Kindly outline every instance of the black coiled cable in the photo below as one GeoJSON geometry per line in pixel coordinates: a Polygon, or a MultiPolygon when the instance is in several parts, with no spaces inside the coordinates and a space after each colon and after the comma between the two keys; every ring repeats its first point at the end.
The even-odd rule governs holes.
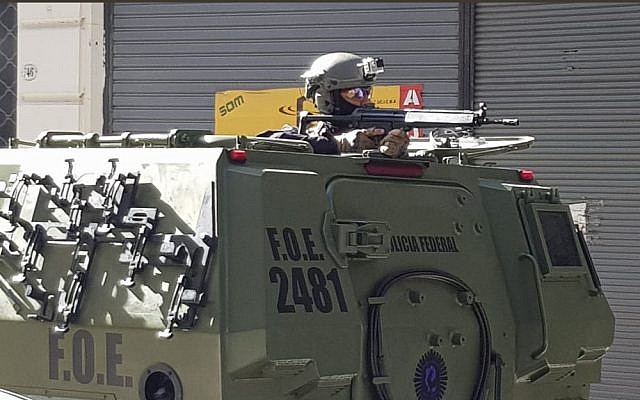
{"type": "MultiPolygon", "coordinates": [[[[474,389],[472,400],[481,400],[484,394],[491,361],[491,336],[489,323],[484,309],[480,303],[474,301],[471,305],[479,327],[481,347],[478,375],[474,389]]],[[[461,291],[473,293],[469,286],[462,280],[446,272],[428,269],[418,269],[403,272],[388,276],[379,282],[374,292],[374,297],[380,298],[384,297],[390,288],[397,283],[404,280],[417,278],[434,280],[446,283],[461,291]]],[[[382,352],[382,330],[380,314],[382,304],[368,304],[368,340],[367,347],[369,354],[369,367],[372,380],[376,378],[385,376],[384,359],[382,352]]],[[[373,382],[380,400],[391,400],[387,388],[387,383],[373,382]]]]}

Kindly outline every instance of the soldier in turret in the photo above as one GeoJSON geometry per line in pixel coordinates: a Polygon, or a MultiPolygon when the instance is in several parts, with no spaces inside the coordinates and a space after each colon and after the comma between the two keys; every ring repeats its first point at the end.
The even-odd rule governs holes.
{"type": "MultiPolygon", "coordinates": [[[[338,52],[323,55],[316,59],[308,70],[301,77],[305,79],[305,97],[312,100],[321,114],[336,115],[344,115],[351,114],[355,108],[374,106],[371,100],[373,85],[378,74],[384,71],[382,59],[369,57],[363,58],[352,53],[338,52]]],[[[285,130],[276,134],[268,133],[272,137],[277,137],[306,140],[311,144],[316,153],[335,154],[342,152],[360,152],[367,149],[379,149],[383,154],[395,158],[406,154],[409,139],[406,133],[399,129],[387,131],[377,128],[355,129],[328,122],[320,122],[306,132],[297,132],[293,130],[285,130]]]]}

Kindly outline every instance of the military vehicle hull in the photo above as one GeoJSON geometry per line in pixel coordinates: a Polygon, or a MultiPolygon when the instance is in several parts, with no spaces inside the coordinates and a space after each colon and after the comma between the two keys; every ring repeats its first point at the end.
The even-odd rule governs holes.
{"type": "Polygon", "coordinates": [[[211,148],[10,149],[0,151],[0,337],[5,345],[0,352],[0,386],[36,398],[133,399],[325,399],[340,400],[587,399],[590,383],[599,382],[601,360],[613,340],[613,318],[584,243],[557,191],[539,184],[518,170],[441,164],[424,160],[401,161],[358,156],[328,156],[284,151],[211,148]]]}

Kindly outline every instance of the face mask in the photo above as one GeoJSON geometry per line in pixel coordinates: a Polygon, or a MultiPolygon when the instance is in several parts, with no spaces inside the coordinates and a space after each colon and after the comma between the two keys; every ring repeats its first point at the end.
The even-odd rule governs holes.
{"type": "Polygon", "coordinates": [[[345,115],[350,114],[357,108],[359,108],[359,106],[348,102],[344,99],[342,95],[340,94],[341,90],[335,90],[332,94],[334,98],[334,103],[335,105],[334,110],[334,114],[339,115],[345,115]]]}

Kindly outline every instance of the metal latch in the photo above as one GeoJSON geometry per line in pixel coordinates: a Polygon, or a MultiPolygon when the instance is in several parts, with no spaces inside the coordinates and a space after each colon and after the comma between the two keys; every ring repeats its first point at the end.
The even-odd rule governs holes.
{"type": "Polygon", "coordinates": [[[375,221],[345,220],[336,220],[333,212],[329,211],[325,215],[323,226],[323,236],[327,249],[329,253],[339,266],[346,268],[348,259],[383,259],[388,257],[390,253],[390,227],[387,222],[375,221]]]}
{"type": "Polygon", "coordinates": [[[24,282],[27,280],[27,276],[36,266],[40,258],[42,258],[42,251],[47,242],[47,233],[45,228],[40,224],[36,224],[34,228],[26,233],[24,234],[27,238],[27,245],[23,253],[21,264],[21,272],[13,277],[13,282],[24,282]]]}
{"type": "Polygon", "coordinates": [[[209,273],[209,265],[217,244],[217,238],[204,234],[199,237],[175,236],[172,242],[164,243],[160,252],[166,257],[182,261],[186,266],[185,273],[179,275],[169,308],[165,317],[166,324],[164,329],[158,333],[159,338],[168,339],[172,337],[174,328],[189,329],[196,325],[198,309],[206,304],[206,295],[209,273]]]}
{"type": "Polygon", "coordinates": [[[89,275],[96,247],[96,241],[95,232],[98,224],[93,223],[80,234],[79,239],[74,250],[72,263],[64,283],[64,287],[59,293],[56,318],[58,325],[54,328],[56,332],[67,332],[69,329],[69,324],[75,321],[79,311],[86,286],[87,275],[89,275]]]}
{"type": "Polygon", "coordinates": [[[135,283],[134,279],[135,275],[143,269],[144,265],[148,262],[144,255],[145,248],[148,240],[155,229],[157,221],[158,210],[155,208],[130,208],[127,215],[122,220],[122,225],[127,227],[131,226],[137,230],[135,242],[125,245],[125,252],[120,258],[120,262],[129,262],[127,277],[119,282],[126,287],[132,287],[135,283]]]}
{"type": "Polygon", "coordinates": [[[358,258],[385,258],[389,256],[390,247],[388,234],[389,230],[388,224],[384,222],[342,221],[336,221],[338,251],[342,254],[346,254],[358,258]]]}

